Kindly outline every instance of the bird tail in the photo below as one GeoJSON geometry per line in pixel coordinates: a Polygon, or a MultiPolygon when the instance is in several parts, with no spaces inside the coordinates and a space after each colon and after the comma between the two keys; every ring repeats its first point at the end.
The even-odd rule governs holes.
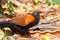
{"type": "Polygon", "coordinates": [[[29,31],[26,30],[18,25],[14,24],[10,22],[0,22],[0,28],[2,29],[6,27],[10,28],[11,29],[13,34],[20,34],[22,36],[29,36],[29,31]]]}

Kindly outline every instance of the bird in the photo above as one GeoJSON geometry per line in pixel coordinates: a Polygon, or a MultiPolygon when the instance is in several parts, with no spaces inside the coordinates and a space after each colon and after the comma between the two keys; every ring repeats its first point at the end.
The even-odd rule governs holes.
{"type": "MultiPolygon", "coordinates": [[[[3,21],[3,22],[0,22],[0,28],[3,29],[4,27],[9,27],[12,30],[13,33],[17,33],[23,36],[30,36],[29,28],[30,28],[36,25],[39,23],[39,20],[40,20],[40,15],[39,14],[40,14],[40,11],[34,11],[32,14],[28,14],[27,17],[25,17],[26,20],[22,20],[23,22],[28,21],[25,24],[23,23],[22,24],[20,23],[20,16],[16,18],[14,18],[13,20],[10,21],[3,21]],[[30,16],[32,16],[30,17],[30,16]],[[29,20],[29,19],[31,19],[29,20]],[[26,18],[27,18],[27,19],[26,18]],[[31,21],[30,21],[31,20],[31,21]]],[[[23,16],[22,19],[23,19],[23,16]]]]}

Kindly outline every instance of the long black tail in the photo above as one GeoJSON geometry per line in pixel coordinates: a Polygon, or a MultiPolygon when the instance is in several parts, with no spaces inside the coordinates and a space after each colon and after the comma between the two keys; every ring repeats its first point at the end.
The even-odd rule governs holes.
{"type": "Polygon", "coordinates": [[[8,22],[0,22],[0,27],[1,29],[5,27],[9,27],[12,31],[14,33],[22,31],[21,30],[20,26],[19,28],[18,25],[8,22]]]}
{"type": "Polygon", "coordinates": [[[12,30],[13,34],[16,33],[21,35],[22,36],[29,36],[29,31],[26,30],[18,25],[14,24],[10,22],[0,22],[0,28],[3,29],[4,27],[8,27],[12,30]]]}

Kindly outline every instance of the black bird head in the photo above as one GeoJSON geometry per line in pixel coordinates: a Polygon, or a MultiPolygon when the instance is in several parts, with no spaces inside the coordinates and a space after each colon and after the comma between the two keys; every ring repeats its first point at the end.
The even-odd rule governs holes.
{"type": "Polygon", "coordinates": [[[39,16],[40,12],[40,11],[37,10],[33,12],[32,15],[38,20],[40,20],[40,14],[39,16]]]}

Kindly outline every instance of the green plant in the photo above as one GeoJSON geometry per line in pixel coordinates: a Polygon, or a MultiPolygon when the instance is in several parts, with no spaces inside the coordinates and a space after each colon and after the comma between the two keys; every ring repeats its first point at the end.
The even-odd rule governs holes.
{"type": "Polygon", "coordinates": [[[14,14],[15,14],[14,8],[17,8],[18,6],[10,1],[11,0],[7,0],[7,4],[8,12],[14,14]]]}
{"type": "Polygon", "coordinates": [[[6,35],[5,38],[4,36],[2,40],[8,40],[8,37],[6,35]]]}
{"type": "Polygon", "coordinates": [[[12,31],[9,27],[5,27],[1,30],[3,30],[6,36],[12,35],[12,31]]]}
{"type": "Polygon", "coordinates": [[[59,4],[60,4],[60,0],[46,0],[46,2],[49,6],[53,6],[59,4]]]}
{"type": "Polygon", "coordinates": [[[0,28],[0,40],[4,37],[4,33],[0,28]]]}
{"type": "Polygon", "coordinates": [[[0,5],[0,17],[2,17],[3,9],[2,10],[2,5],[0,5]]]}
{"type": "Polygon", "coordinates": [[[42,37],[42,40],[50,40],[49,36],[45,35],[42,37]]]}
{"type": "Polygon", "coordinates": [[[34,4],[37,4],[41,1],[38,0],[34,0],[34,4]]]}

